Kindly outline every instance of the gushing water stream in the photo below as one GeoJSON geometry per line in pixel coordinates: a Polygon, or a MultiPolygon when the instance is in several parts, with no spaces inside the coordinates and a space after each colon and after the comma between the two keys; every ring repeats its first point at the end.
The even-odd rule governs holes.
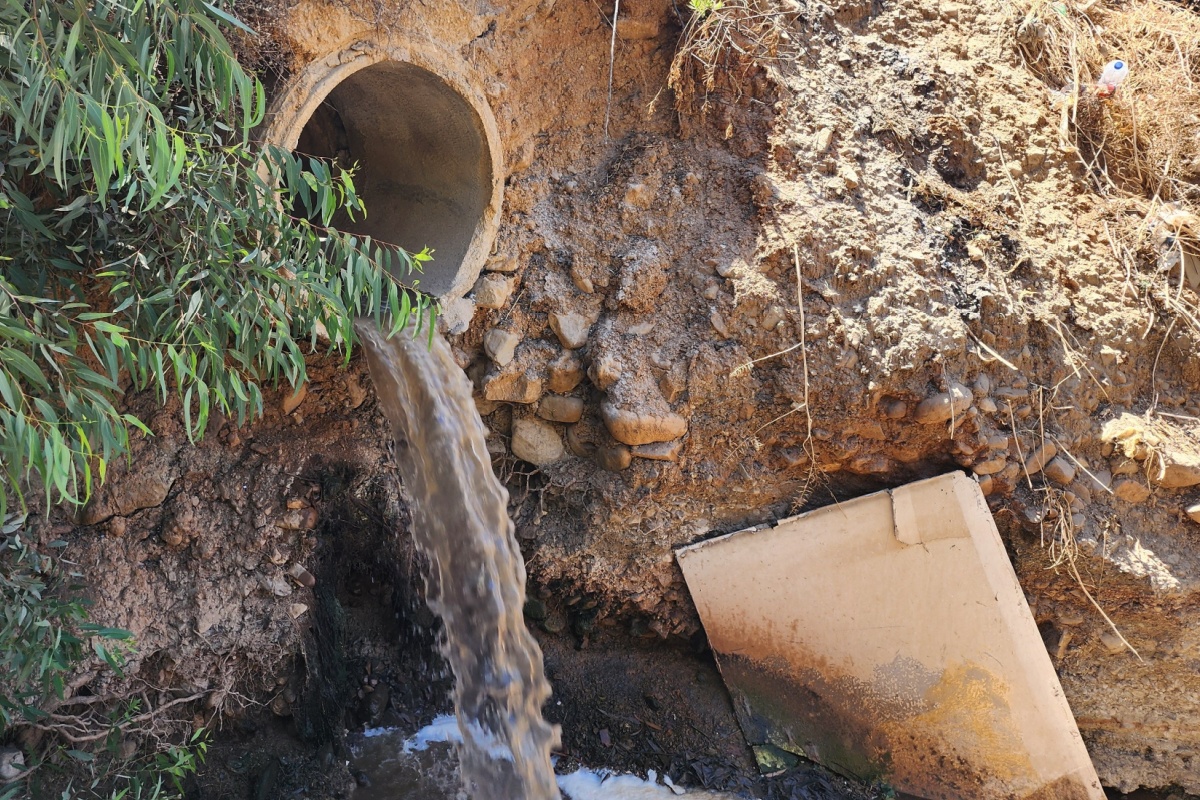
{"type": "Polygon", "coordinates": [[[380,402],[392,424],[396,439],[396,456],[404,483],[411,497],[414,540],[431,562],[427,601],[445,624],[445,654],[454,672],[456,717],[462,736],[461,769],[466,789],[472,800],[552,800],[559,797],[549,755],[559,732],[542,718],[541,707],[550,694],[539,647],[525,626],[523,615],[525,572],[507,512],[508,493],[493,473],[485,444],[485,429],[475,407],[468,379],[451,357],[448,345],[439,337],[413,336],[410,329],[389,339],[368,321],[357,325],[380,402]]]}

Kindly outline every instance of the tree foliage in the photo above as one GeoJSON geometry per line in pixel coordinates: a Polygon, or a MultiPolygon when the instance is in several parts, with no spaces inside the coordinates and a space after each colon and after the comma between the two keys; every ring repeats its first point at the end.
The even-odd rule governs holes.
{"type": "Polygon", "coordinates": [[[47,503],[84,501],[112,459],[126,451],[132,428],[150,433],[142,421],[120,410],[118,397],[128,391],[155,390],[163,401],[177,392],[190,437],[202,434],[214,409],[240,421],[261,412],[263,382],[303,382],[305,349],[321,345],[350,352],[355,315],[389,316],[396,331],[413,316],[430,320],[430,300],[396,283],[429,257],[328,228],[335,213],[365,214],[350,174],[321,161],[304,162],[286,151],[253,143],[251,131],[264,117],[264,87],[238,64],[224,32],[245,27],[222,8],[196,0],[0,0],[0,473],[0,520],[12,504],[25,508],[28,487],[41,487],[47,503]]]}

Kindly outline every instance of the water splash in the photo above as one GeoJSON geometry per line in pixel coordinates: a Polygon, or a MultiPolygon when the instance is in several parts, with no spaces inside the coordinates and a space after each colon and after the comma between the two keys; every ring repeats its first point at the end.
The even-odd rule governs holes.
{"type": "MultiPolygon", "coordinates": [[[[456,797],[453,755],[444,748],[463,742],[455,717],[447,715],[436,718],[428,725],[407,738],[397,728],[378,728],[365,730],[357,743],[352,742],[356,765],[363,767],[372,778],[372,786],[356,792],[366,800],[451,800],[456,797]]],[[[558,775],[557,783],[567,800],[671,800],[682,795],[693,800],[740,800],[732,794],[679,787],[666,775],[659,776],[654,770],[649,770],[646,778],[605,769],[576,768],[573,772],[558,775]]]]}
{"type": "Polygon", "coordinates": [[[464,783],[473,800],[555,800],[559,798],[549,752],[558,742],[558,730],[543,719],[540,708],[550,695],[538,646],[526,628],[523,616],[525,572],[507,512],[508,493],[493,473],[485,444],[485,429],[475,407],[468,379],[451,357],[448,345],[440,338],[413,337],[411,329],[389,339],[371,324],[361,321],[355,326],[363,343],[376,392],[396,435],[396,455],[405,487],[412,498],[414,542],[429,558],[428,603],[444,622],[444,651],[456,677],[456,717],[463,740],[460,756],[464,783]]]}

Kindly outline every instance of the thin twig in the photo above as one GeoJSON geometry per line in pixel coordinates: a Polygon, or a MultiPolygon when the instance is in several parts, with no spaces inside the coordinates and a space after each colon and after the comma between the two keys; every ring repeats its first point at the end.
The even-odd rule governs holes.
{"type": "Polygon", "coordinates": [[[1026,209],[1018,185],[1008,169],[1008,163],[998,138],[993,134],[992,137],[1001,160],[1002,169],[1012,188],[1020,210],[1022,218],[1022,222],[1027,222],[1026,209]]]}
{"type": "Polygon", "coordinates": [[[989,346],[968,329],[967,333],[977,344],[1001,363],[1014,371],[1020,371],[1017,367],[1001,355],[993,348],[989,346]]]}
{"type": "Polygon", "coordinates": [[[1086,587],[1079,573],[1072,555],[1067,561],[1069,567],[1079,586],[1087,598],[1093,605],[1123,644],[1136,656],[1141,663],[1145,663],[1139,652],[1133,647],[1123,635],[1113,621],[1107,614],[1086,587]]]}
{"type": "Polygon", "coordinates": [[[1017,451],[1018,456],[1030,490],[1034,490],[1031,478],[1025,464],[1025,459],[1021,449],[1018,430],[1016,424],[1011,399],[1004,404],[1009,413],[1011,427],[1013,434],[1013,438],[1017,451]]]}
{"type": "Polygon", "coordinates": [[[610,42],[610,58],[604,128],[604,135],[605,141],[609,141],[609,129],[611,110],[613,89],[615,58],[615,45],[617,36],[618,20],[620,9],[620,0],[616,0],[612,20],[612,32],[610,42]]]}
{"type": "Polygon", "coordinates": [[[803,403],[806,414],[806,434],[805,449],[809,451],[810,463],[815,466],[815,449],[812,445],[812,418],[809,399],[809,374],[807,358],[805,320],[804,306],[802,294],[802,274],[797,245],[793,244],[793,256],[797,287],[797,300],[799,311],[800,342],[802,358],[803,388],[803,403]]]}
{"type": "MultiPolygon", "coordinates": [[[[1172,319],[1158,349],[1153,363],[1151,375],[1151,390],[1157,405],[1156,373],[1161,355],[1167,343],[1175,325],[1178,320],[1178,317],[1172,319]]],[[[1181,273],[1182,271],[1182,261],[1181,263],[1181,273]]]]}

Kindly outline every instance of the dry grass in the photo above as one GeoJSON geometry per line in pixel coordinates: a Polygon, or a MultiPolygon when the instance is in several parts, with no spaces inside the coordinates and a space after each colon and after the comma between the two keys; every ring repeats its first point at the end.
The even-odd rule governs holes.
{"type": "Polygon", "coordinates": [[[1025,10],[1017,30],[1019,46],[1029,66],[1053,88],[1061,90],[1064,143],[1076,145],[1104,179],[1120,189],[1160,200],[1200,200],[1200,16],[1163,0],[1069,2],[1065,0],[1023,0],[1016,5],[1025,10]],[[1105,64],[1119,58],[1131,65],[1128,79],[1111,99],[1097,98],[1094,85],[1105,64]]]}
{"type": "Polygon", "coordinates": [[[771,0],[690,0],[690,12],[668,76],[668,87],[674,91],[677,109],[682,112],[698,107],[702,114],[708,110],[711,96],[722,81],[728,81],[728,88],[736,90],[749,71],[776,63],[791,41],[788,29],[800,11],[798,4],[771,0]]]}
{"type": "Polygon", "coordinates": [[[1194,311],[1184,314],[1192,303],[1180,303],[1183,286],[1200,287],[1200,15],[1165,0],[1021,0],[1013,5],[1020,15],[1016,30],[1017,42],[1028,66],[1046,82],[1057,101],[1060,145],[1079,154],[1100,192],[1113,198],[1127,212],[1114,217],[1113,245],[1159,275],[1155,292],[1159,305],[1182,316],[1200,330],[1194,311]],[[1107,63],[1118,58],[1130,64],[1129,77],[1112,98],[1097,97],[1095,81],[1107,63]]]}

